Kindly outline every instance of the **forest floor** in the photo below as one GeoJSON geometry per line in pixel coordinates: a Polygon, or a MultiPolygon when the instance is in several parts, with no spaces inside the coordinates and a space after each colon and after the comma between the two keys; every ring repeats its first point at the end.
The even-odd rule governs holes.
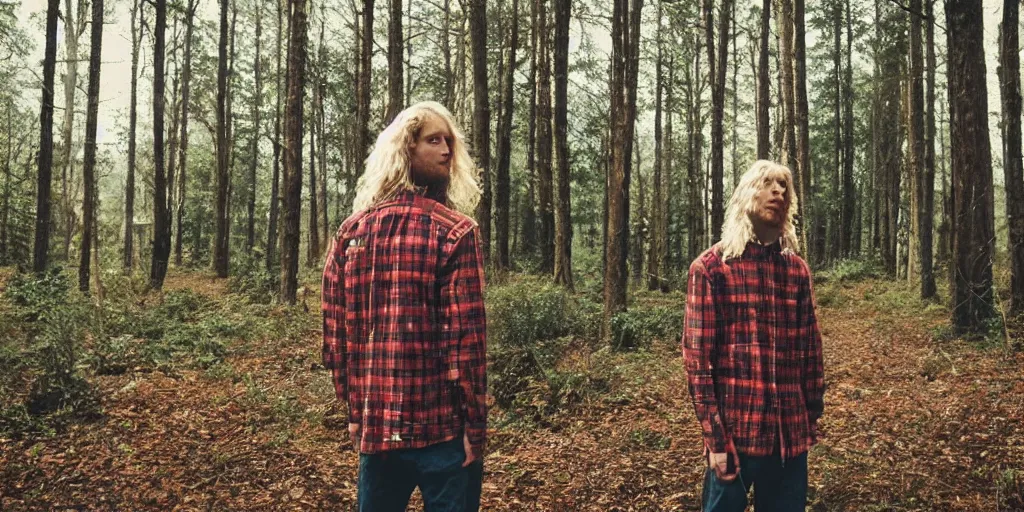
{"type": "MultiPolygon", "coordinates": [[[[309,321],[300,337],[234,346],[224,361],[206,369],[161,369],[88,377],[99,396],[102,413],[90,421],[75,422],[51,434],[0,439],[0,510],[352,510],[355,502],[357,457],[347,446],[344,419],[338,413],[327,374],[321,369],[316,300],[309,299],[309,321]]],[[[917,301],[903,283],[868,280],[818,282],[818,313],[824,340],[827,391],[821,442],[810,453],[810,510],[1024,510],[1024,355],[1005,350],[998,342],[965,342],[943,333],[948,316],[946,307],[917,301]]],[[[484,510],[698,511],[702,476],[701,441],[675,336],[638,351],[608,355],[619,376],[608,393],[536,422],[504,421],[500,410],[493,408],[483,494],[484,510]]],[[[167,289],[188,287],[215,300],[225,297],[225,286],[203,274],[170,274],[167,289]]],[[[571,353],[559,365],[586,367],[590,357],[571,353]]]]}

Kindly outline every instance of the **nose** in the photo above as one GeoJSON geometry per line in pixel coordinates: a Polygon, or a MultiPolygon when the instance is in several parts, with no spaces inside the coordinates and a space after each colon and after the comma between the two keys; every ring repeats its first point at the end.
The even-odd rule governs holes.
{"type": "Polygon", "coordinates": [[[451,147],[448,141],[446,140],[442,140],[442,155],[447,158],[450,155],[451,151],[451,147]]]}

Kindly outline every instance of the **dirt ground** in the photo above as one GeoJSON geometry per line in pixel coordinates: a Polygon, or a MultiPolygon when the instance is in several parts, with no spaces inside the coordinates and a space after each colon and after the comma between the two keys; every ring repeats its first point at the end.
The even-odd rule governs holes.
{"type": "MultiPolygon", "coordinates": [[[[356,494],[357,455],[347,447],[344,419],[337,415],[327,374],[319,366],[319,333],[313,330],[302,340],[237,347],[226,362],[211,369],[139,372],[90,378],[102,401],[102,415],[43,439],[0,439],[0,510],[353,510],[356,494]]],[[[819,285],[819,318],[824,337],[827,391],[821,443],[810,452],[810,510],[1024,510],[1024,355],[939,336],[947,318],[944,308],[901,299],[890,282],[819,285]]],[[[484,510],[698,511],[701,479],[700,436],[687,390],[685,372],[675,339],[654,344],[650,350],[622,356],[624,383],[616,396],[593,401],[534,426],[500,421],[501,411],[493,411],[483,494],[484,510]]],[[[167,287],[195,286],[194,277],[172,276],[167,287]]],[[[220,295],[224,289],[208,284],[201,292],[220,295]]]]}

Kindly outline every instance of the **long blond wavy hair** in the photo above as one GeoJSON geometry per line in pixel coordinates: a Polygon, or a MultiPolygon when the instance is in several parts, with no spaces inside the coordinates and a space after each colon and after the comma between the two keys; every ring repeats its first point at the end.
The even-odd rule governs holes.
{"type": "Polygon", "coordinates": [[[754,212],[756,195],[768,182],[768,177],[782,173],[787,183],[785,194],[789,207],[780,236],[781,248],[795,253],[799,251],[795,217],[798,210],[797,198],[793,185],[792,172],[788,167],[768,160],[757,160],[742,176],[732,196],[726,213],[720,246],[722,251],[722,260],[740,256],[744,252],[747,242],[755,238],[752,222],[750,216],[754,212]]]}
{"type": "Polygon", "coordinates": [[[477,182],[477,169],[468,152],[464,133],[459,129],[447,108],[435,101],[424,101],[410,106],[398,114],[389,126],[380,133],[372,150],[365,162],[366,170],[358,181],[352,212],[357,212],[393,198],[403,191],[415,191],[421,188],[413,183],[410,171],[410,149],[415,143],[421,129],[431,116],[435,116],[445,122],[454,139],[451,155],[450,173],[443,204],[472,217],[482,191],[477,182]]]}

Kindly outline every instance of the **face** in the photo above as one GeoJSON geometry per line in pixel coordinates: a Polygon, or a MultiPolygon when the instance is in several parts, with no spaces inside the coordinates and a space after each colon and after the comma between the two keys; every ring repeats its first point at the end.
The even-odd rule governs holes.
{"type": "Polygon", "coordinates": [[[425,121],[414,144],[410,148],[410,165],[412,178],[414,183],[421,186],[435,185],[446,182],[450,175],[454,137],[447,124],[439,116],[430,115],[425,121]]]}
{"type": "Polygon", "coordinates": [[[754,197],[753,211],[750,216],[752,221],[776,228],[782,228],[789,212],[790,202],[787,195],[787,191],[790,185],[787,175],[781,172],[775,172],[767,175],[759,185],[760,189],[754,197]]]}

